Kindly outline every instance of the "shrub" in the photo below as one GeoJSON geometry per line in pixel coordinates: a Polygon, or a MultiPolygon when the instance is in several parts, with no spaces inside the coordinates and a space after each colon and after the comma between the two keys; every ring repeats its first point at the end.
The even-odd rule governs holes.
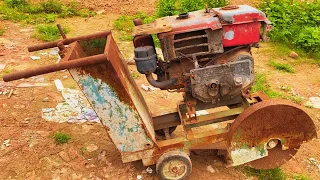
{"type": "Polygon", "coordinates": [[[263,0],[260,5],[260,7],[267,15],[270,20],[273,24],[273,29],[270,34],[272,41],[285,42],[285,43],[302,49],[306,52],[312,54],[317,54],[320,50],[320,0],[300,1],[302,0],[283,0],[279,1],[275,0],[263,0]]]}
{"type": "Polygon", "coordinates": [[[26,1],[24,0],[4,0],[4,2],[7,6],[12,7],[10,8],[22,6],[26,4],[26,1]]]}
{"type": "Polygon", "coordinates": [[[217,7],[222,7],[228,5],[228,1],[226,0],[159,0],[156,9],[156,14],[155,12],[156,17],[160,17],[169,16],[177,14],[182,13],[193,11],[203,9],[207,6],[206,5],[210,8],[217,7]]]}
{"type": "Polygon", "coordinates": [[[49,1],[42,2],[41,5],[43,9],[43,12],[48,13],[58,13],[56,14],[62,13],[63,9],[61,8],[63,7],[62,3],[58,2],[60,1],[52,0],[47,0],[49,1]]]}
{"type": "MultiPolygon", "coordinates": [[[[41,40],[46,41],[52,41],[56,40],[60,38],[60,33],[58,29],[55,25],[39,25],[38,27],[37,25],[37,30],[33,37],[35,37],[41,40]]],[[[67,33],[70,31],[66,28],[63,28],[64,32],[67,33]]]]}
{"type": "Polygon", "coordinates": [[[180,13],[177,10],[176,5],[176,1],[178,0],[158,0],[158,3],[156,9],[156,16],[159,17],[169,16],[174,15],[180,13]]]}
{"type": "Polygon", "coordinates": [[[73,2],[65,5],[60,2],[55,0],[51,0],[45,1],[39,4],[32,4],[25,1],[11,0],[5,0],[5,4],[0,6],[0,20],[6,20],[17,21],[15,22],[21,21],[29,24],[33,24],[50,23],[55,21],[56,17],[70,17],[74,16],[89,17],[94,16],[96,13],[89,10],[80,8],[78,3],[73,2]]]}
{"type": "Polygon", "coordinates": [[[56,144],[61,144],[68,143],[68,142],[71,138],[71,136],[67,134],[58,132],[59,133],[55,133],[53,136],[54,141],[55,139],[56,144]]]}

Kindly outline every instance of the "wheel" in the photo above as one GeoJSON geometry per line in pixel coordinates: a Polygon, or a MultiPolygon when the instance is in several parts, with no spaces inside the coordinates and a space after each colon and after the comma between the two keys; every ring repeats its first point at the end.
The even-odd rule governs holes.
{"type": "Polygon", "coordinates": [[[186,153],[178,151],[171,151],[173,152],[168,152],[162,155],[158,160],[156,166],[156,170],[161,179],[166,180],[182,180],[188,178],[191,173],[192,169],[192,165],[191,161],[189,157],[186,153]]]}
{"type": "MultiPolygon", "coordinates": [[[[156,130],[155,133],[160,136],[165,136],[164,129],[159,129],[161,130],[156,130]]],[[[171,134],[176,130],[177,126],[172,126],[174,127],[169,127],[169,134],[171,134]]]]}

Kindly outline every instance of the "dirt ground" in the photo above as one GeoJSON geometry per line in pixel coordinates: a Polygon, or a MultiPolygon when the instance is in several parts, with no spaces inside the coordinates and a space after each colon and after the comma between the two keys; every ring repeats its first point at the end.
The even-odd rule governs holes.
{"type": "MultiPolygon", "coordinates": [[[[66,70],[60,72],[43,75],[38,78],[21,80],[10,83],[0,82],[0,92],[10,92],[13,88],[13,94],[9,99],[7,95],[0,94],[0,179],[136,179],[139,174],[145,179],[158,179],[155,170],[155,166],[150,166],[153,170],[152,174],[147,173],[141,162],[136,162],[123,164],[119,153],[101,125],[93,123],[58,123],[45,121],[41,116],[41,109],[47,107],[54,107],[63,99],[52,82],[56,79],[60,79],[65,87],[74,89],[78,88],[66,70]],[[72,135],[68,144],[56,145],[51,136],[56,132],[62,132],[72,135]],[[15,86],[23,82],[36,83],[39,79],[43,82],[51,84],[46,87],[19,88],[15,86]],[[2,146],[3,141],[10,139],[10,146],[2,146]]],[[[255,67],[257,72],[267,72],[272,89],[279,90],[279,85],[284,85],[292,87],[306,100],[310,97],[319,96],[320,92],[320,67],[314,64],[297,62],[295,67],[296,73],[292,74],[279,72],[267,65],[270,57],[280,61],[296,61],[284,56],[274,55],[275,48],[269,44],[262,44],[262,48],[258,50],[254,49],[255,67]]],[[[32,26],[20,26],[19,24],[6,21],[0,21],[7,31],[0,38],[0,64],[6,64],[10,72],[46,64],[52,64],[56,61],[55,57],[44,55],[38,52],[28,53],[26,47],[41,42],[30,37],[34,30],[32,26]],[[34,61],[29,58],[33,55],[41,56],[40,60],[34,61]]],[[[112,22],[119,16],[110,13],[125,13],[138,10],[145,10],[154,7],[154,1],[104,1],[96,0],[94,1],[79,1],[91,8],[98,10],[106,8],[107,13],[87,19],[79,18],[59,19],[57,23],[68,25],[71,31],[67,36],[83,35],[103,30],[112,29],[112,22]],[[107,7],[121,7],[120,9],[112,8],[109,12],[107,7]],[[150,2],[150,6],[144,5],[140,6],[150,2]]],[[[222,160],[217,156],[215,151],[198,151],[191,155],[193,170],[190,179],[248,179],[238,168],[226,168],[222,160]],[[214,169],[214,173],[208,172],[207,167],[211,165],[214,169]]],[[[310,142],[303,144],[296,156],[282,167],[288,174],[303,173],[314,179],[320,179],[320,170],[314,160],[320,161],[320,142],[318,138],[310,142]]],[[[176,107],[176,102],[181,101],[181,94],[157,90],[153,92],[148,92],[141,90],[153,114],[171,110],[176,107]]],[[[116,41],[125,57],[130,57],[132,52],[132,43],[116,41]]],[[[319,130],[320,112],[316,109],[310,109],[303,107],[313,118],[319,130]]],[[[136,81],[139,88],[142,84],[149,85],[141,75],[136,81]]],[[[136,71],[134,66],[128,67],[132,72],[136,71]]],[[[114,37],[118,39],[119,34],[114,31],[114,37]]]]}

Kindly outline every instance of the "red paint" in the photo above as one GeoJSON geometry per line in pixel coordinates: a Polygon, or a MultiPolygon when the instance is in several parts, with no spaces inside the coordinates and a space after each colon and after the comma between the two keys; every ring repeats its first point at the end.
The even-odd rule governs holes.
{"type": "Polygon", "coordinates": [[[252,21],[252,20],[259,21],[263,21],[267,20],[267,18],[261,14],[256,12],[254,13],[248,13],[236,15],[233,16],[234,20],[234,24],[243,23],[253,22],[252,21]]]}
{"type": "Polygon", "coordinates": [[[239,24],[233,25],[223,26],[224,37],[223,38],[223,43],[224,47],[229,47],[234,46],[245,45],[259,42],[260,40],[260,22],[251,22],[253,23],[239,24]],[[228,40],[227,38],[226,40],[225,34],[231,31],[235,32],[234,33],[233,39],[228,40]]]}

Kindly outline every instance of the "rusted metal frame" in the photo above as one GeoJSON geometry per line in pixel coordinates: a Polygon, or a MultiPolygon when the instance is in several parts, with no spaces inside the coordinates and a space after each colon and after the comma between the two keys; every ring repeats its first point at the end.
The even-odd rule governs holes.
{"type": "Polygon", "coordinates": [[[263,92],[258,92],[251,94],[252,95],[248,98],[247,98],[243,96],[242,95],[243,100],[243,104],[246,108],[251,106],[252,105],[262,101],[265,101],[271,99],[263,92]]]}
{"type": "Polygon", "coordinates": [[[47,43],[45,43],[28,47],[28,51],[31,52],[32,52],[45,49],[57,47],[57,44],[61,42],[65,45],[71,44],[72,43],[76,41],[88,40],[97,39],[95,38],[107,37],[110,33],[111,35],[111,31],[104,31],[106,32],[101,32],[84,36],[75,37],[71,38],[63,39],[64,40],[59,40],[47,43]]]}
{"type": "Polygon", "coordinates": [[[209,43],[204,43],[202,44],[198,44],[194,45],[186,46],[179,48],[175,48],[176,51],[183,50],[184,49],[188,49],[196,47],[209,46],[209,43]]]}
{"type": "MultiPolygon", "coordinates": [[[[133,102],[134,105],[136,109],[142,111],[149,116],[145,117],[141,117],[141,119],[145,124],[146,122],[144,121],[148,121],[148,123],[152,125],[152,117],[147,105],[142,95],[136,85],[129,71],[127,66],[125,64],[123,58],[119,49],[116,45],[116,43],[113,38],[111,33],[109,34],[107,38],[105,53],[114,68],[118,70],[119,77],[123,84],[127,86],[126,91],[132,96],[140,100],[138,101],[140,102],[133,102]],[[120,56],[115,59],[111,58],[115,53],[120,56]],[[135,94],[130,94],[130,92],[135,92],[135,94]]],[[[155,138],[155,134],[154,129],[155,128],[147,126],[144,124],[142,124],[145,131],[148,136],[153,142],[155,145],[155,147],[158,147],[157,142],[155,138]]]]}
{"type": "Polygon", "coordinates": [[[64,31],[63,30],[60,24],[57,24],[57,27],[63,39],[66,39],[67,38],[64,31]]]}
{"type": "Polygon", "coordinates": [[[36,68],[29,69],[9,74],[4,76],[3,79],[6,82],[20,79],[24,78],[28,78],[34,76],[45,74],[62,70],[75,68],[79,68],[85,66],[103,63],[103,62],[107,60],[107,56],[103,54],[99,54],[101,55],[98,55],[82,58],[76,60],[50,65],[43,66],[36,68]]]}
{"type": "Polygon", "coordinates": [[[201,116],[197,116],[197,122],[195,123],[187,122],[186,125],[189,128],[193,128],[210,124],[222,122],[235,119],[235,118],[245,110],[245,107],[240,107],[215,113],[209,113],[211,114],[201,116]]]}
{"type": "Polygon", "coordinates": [[[192,56],[199,56],[210,55],[211,53],[209,48],[208,46],[209,51],[205,52],[201,52],[190,54],[186,54],[180,55],[183,53],[181,53],[178,55],[173,59],[171,59],[171,61],[180,60],[182,57],[189,58],[191,57],[192,59],[192,56]]]}
{"type": "Polygon", "coordinates": [[[147,166],[155,164],[162,154],[166,153],[165,152],[177,150],[182,151],[188,154],[190,154],[190,150],[195,149],[197,149],[197,147],[204,147],[208,145],[217,143],[222,142],[223,144],[226,140],[229,129],[229,127],[218,129],[217,129],[210,131],[197,134],[196,134],[191,138],[189,139],[185,137],[179,137],[172,139],[160,141],[158,141],[159,149],[154,149],[152,152],[147,150],[145,152],[141,152],[137,154],[137,155],[141,157],[142,160],[144,165],[147,166]]]}
{"type": "Polygon", "coordinates": [[[153,125],[155,130],[158,130],[167,128],[176,126],[181,125],[181,121],[178,112],[174,112],[172,113],[159,116],[153,117],[153,125]]]}
{"type": "Polygon", "coordinates": [[[202,35],[201,35],[190,37],[180,39],[174,40],[174,43],[185,41],[186,41],[194,39],[208,38],[208,35],[206,34],[202,35]]]}
{"type": "MultiPolygon", "coordinates": [[[[192,132],[191,128],[186,127],[185,124],[186,120],[184,119],[187,119],[186,116],[187,111],[189,114],[190,112],[188,112],[188,110],[187,105],[185,103],[181,103],[179,104],[178,105],[178,111],[182,126],[187,137],[187,139],[192,137],[193,136],[193,132],[192,132]],[[186,110],[186,111],[181,111],[180,106],[185,106],[186,110]]],[[[195,111],[194,113],[196,113],[195,111]]],[[[190,117],[190,114],[189,115],[190,117]]]]}
{"type": "Polygon", "coordinates": [[[168,150],[177,148],[178,149],[185,149],[187,150],[200,146],[226,140],[227,135],[229,131],[228,127],[224,128],[221,128],[201,133],[195,134],[190,138],[181,137],[167,140],[159,141],[158,140],[159,149],[160,147],[160,152],[163,152],[168,150]]]}

